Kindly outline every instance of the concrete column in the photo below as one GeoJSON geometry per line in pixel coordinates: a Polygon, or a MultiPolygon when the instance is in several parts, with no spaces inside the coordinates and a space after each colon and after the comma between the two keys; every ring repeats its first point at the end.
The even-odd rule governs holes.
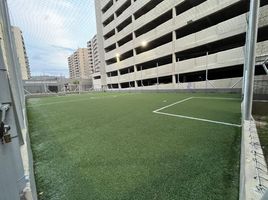
{"type": "MultiPolygon", "coordinates": [[[[134,75],[135,89],[139,88],[138,87],[137,81],[139,78],[137,77],[137,73],[136,58],[136,54],[137,56],[136,51],[137,50],[133,49],[134,53],[133,51],[134,57],[134,75]]],[[[132,32],[133,39],[134,43],[134,47],[136,43],[136,37],[134,32],[132,32]]]]}
{"type": "MultiPolygon", "coordinates": [[[[175,31],[172,31],[172,46],[173,50],[172,59],[172,80],[173,88],[176,88],[176,73],[175,75],[176,71],[175,69],[176,67],[176,62],[175,49],[176,35],[175,31]]],[[[173,27],[175,27],[175,23],[176,11],[175,7],[172,8],[173,22],[173,27]]]]}
{"type": "Polygon", "coordinates": [[[175,88],[176,86],[176,75],[174,75],[176,74],[172,75],[172,82],[174,86],[175,88]]]}
{"type": "Polygon", "coordinates": [[[120,74],[120,70],[117,70],[118,75],[117,78],[118,76],[118,81],[119,89],[121,89],[120,80],[121,75],[120,74]]]}
{"type": "Polygon", "coordinates": [[[206,84],[206,90],[208,87],[208,51],[206,54],[206,78],[205,76],[206,84]]]}
{"type": "Polygon", "coordinates": [[[103,90],[106,90],[107,88],[106,64],[105,61],[104,44],[103,32],[102,21],[101,5],[101,1],[97,0],[95,0],[95,8],[96,14],[95,12],[96,17],[97,33],[97,39],[99,51],[100,66],[101,82],[101,86],[103,90]]]}
{"type": "Polygon", "coordinates": [[[138,87],[137,82],[137,66],[135,64],[134,68],[134,72],[135,82],[134,80],[135,84],[135,88],[137,88],[138,87]]]}

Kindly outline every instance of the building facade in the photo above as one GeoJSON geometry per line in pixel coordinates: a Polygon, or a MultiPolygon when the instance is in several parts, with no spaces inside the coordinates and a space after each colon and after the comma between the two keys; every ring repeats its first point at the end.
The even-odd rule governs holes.
{"type": "MultiPolygon", "coordinates": [[[[138,88],[151,89],[174,89],[197,88],[241,88],[242,84],[243,69],[247,23],[247,14],[249,7],[249,1],[239,0],[198,0],[194,1],[186,0],[95,0],[99,49],[105,49],[99,52],[101,67],[100,71],[103,87],[107,86],[110,89],[138,88]]],[[[268,56],[268,1],[261,0],[258,41],[256,54],[260,60],[268,56]]],[[[260,75],[266,72],[257,62],[256,75],[260,75]]]]}
{"type": "Polygon", "coordinates": [[[87,44],[87,46],[89,54],[89,59],[91,62],[93,70],[93,73],[97,73],[100,72],[100,64],[99,51],[97,39],[97,35],[95,35],[87,44]]]}
{"type": "Polygon", "coordinates": [[[90,64],[88,49],[86,48],[78,48],[68,59],[69,73],[70,79],[78,79],[76,80],[83,79],[90,79],[93,71],[92,66],[91,62],[90,64]]]}
{"type": "Polygon", "coordinates": [[[87,45],[89,56],[90,66],[91,64],[92,70],[93,86],[95,90],[100,90],[101,88],[101,79],[100,68],[101,62],[100,64],[99,50],[98,46],[97,35],[95,35],[87,44],[87,45]]]}
{"type": "Polygon", "coordinates": [[[17,27],[12,27],[12,31],[15,42],[18,59],[20,66],[22,78],[23,80],[27,80],[31,78],[31,76],[29,62],[25,46],[24,39],[22,33],[22,31],[17,27]]]}
{"type": "Polygon", "coordinates": [[[92,75],[94,71],[93,56],[92,45],[92,41],[88,41],[90,42],[87,42],[88,56],[88,60],[90,71],[90,72],[92,75]]]}

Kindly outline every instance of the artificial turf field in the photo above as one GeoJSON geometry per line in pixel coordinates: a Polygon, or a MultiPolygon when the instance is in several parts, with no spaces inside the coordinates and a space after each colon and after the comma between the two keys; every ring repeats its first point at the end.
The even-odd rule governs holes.
{"type": "Polygon", "coordinates": [[[193,199],[204,200],[229,200],[238,199],[239,187],[239,173],[240,141],[241,127],[185,118],[175,116],[185,116],[240,125],[240,100],[238,95],[155,93],[94,93],[89,94],[55,97],[33,98],[28,100],[28,112],[31,142],[34,158],[34,164],[37,186],[40,200],[124,200],[130,199],[143,200],[189,200],[193,199]],[[205,98],[195,98],[168,106],[189,97],[207,97],[205,98]],[[166,107],[160,111],[171,115],[154,113],[153,111],[166,107]]]}

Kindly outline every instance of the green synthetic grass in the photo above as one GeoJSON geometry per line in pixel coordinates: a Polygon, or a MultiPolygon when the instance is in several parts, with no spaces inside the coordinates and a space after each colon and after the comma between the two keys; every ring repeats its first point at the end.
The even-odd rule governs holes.
{"type": "MultiPolygon", "coordinates": [[[[28,100],[28,110],[31,140],[33,152],[37,186],[40,200],[106,200],[111,199],[162,200],[183,199],[215,200],[219,199],[226,200],[238,199],[240,142],[240,128],[155,114],[151,111],[191,96],[209,96],[202,94],[186,94],[158,93],[154,94],[105,93],[99,94],[76,95],[63,97],[51,97],[28,100]]],[[[238,123],[240,119],[240,102],[225,100],[195,100],[179,104],[164,110],[178,114],[185,113],[194,117],[202,117],[232,123],[238,123]]],[[[217,95],[209,94],[213,97],[235,97],[232,95],[217,95]]]]}
{"type": "Polygon", "coordinates": [[[193,117],[211,120],[230,123],[241,124],[241,120],[240,118],[241,114],[239,110],[240,109],[237,105],[241,102],[239,98],[237,99],[220,99],[214,98],[214,100],[213,97],[210,99],[201,99],[195,98],[184,102],[173,106],[163,110],[161,110],[161,112],[165,112],[173,114],[183,115],[193,117]]]}

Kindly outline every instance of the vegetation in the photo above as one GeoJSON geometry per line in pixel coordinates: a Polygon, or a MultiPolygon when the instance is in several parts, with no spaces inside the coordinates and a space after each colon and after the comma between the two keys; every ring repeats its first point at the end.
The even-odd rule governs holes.
{"type": "Polygon", "coordinates": [[[80,81],[79,83],[79,80],[75,80],[74,79],[73,84],[78,85],[79,85],[80,81]]]}

